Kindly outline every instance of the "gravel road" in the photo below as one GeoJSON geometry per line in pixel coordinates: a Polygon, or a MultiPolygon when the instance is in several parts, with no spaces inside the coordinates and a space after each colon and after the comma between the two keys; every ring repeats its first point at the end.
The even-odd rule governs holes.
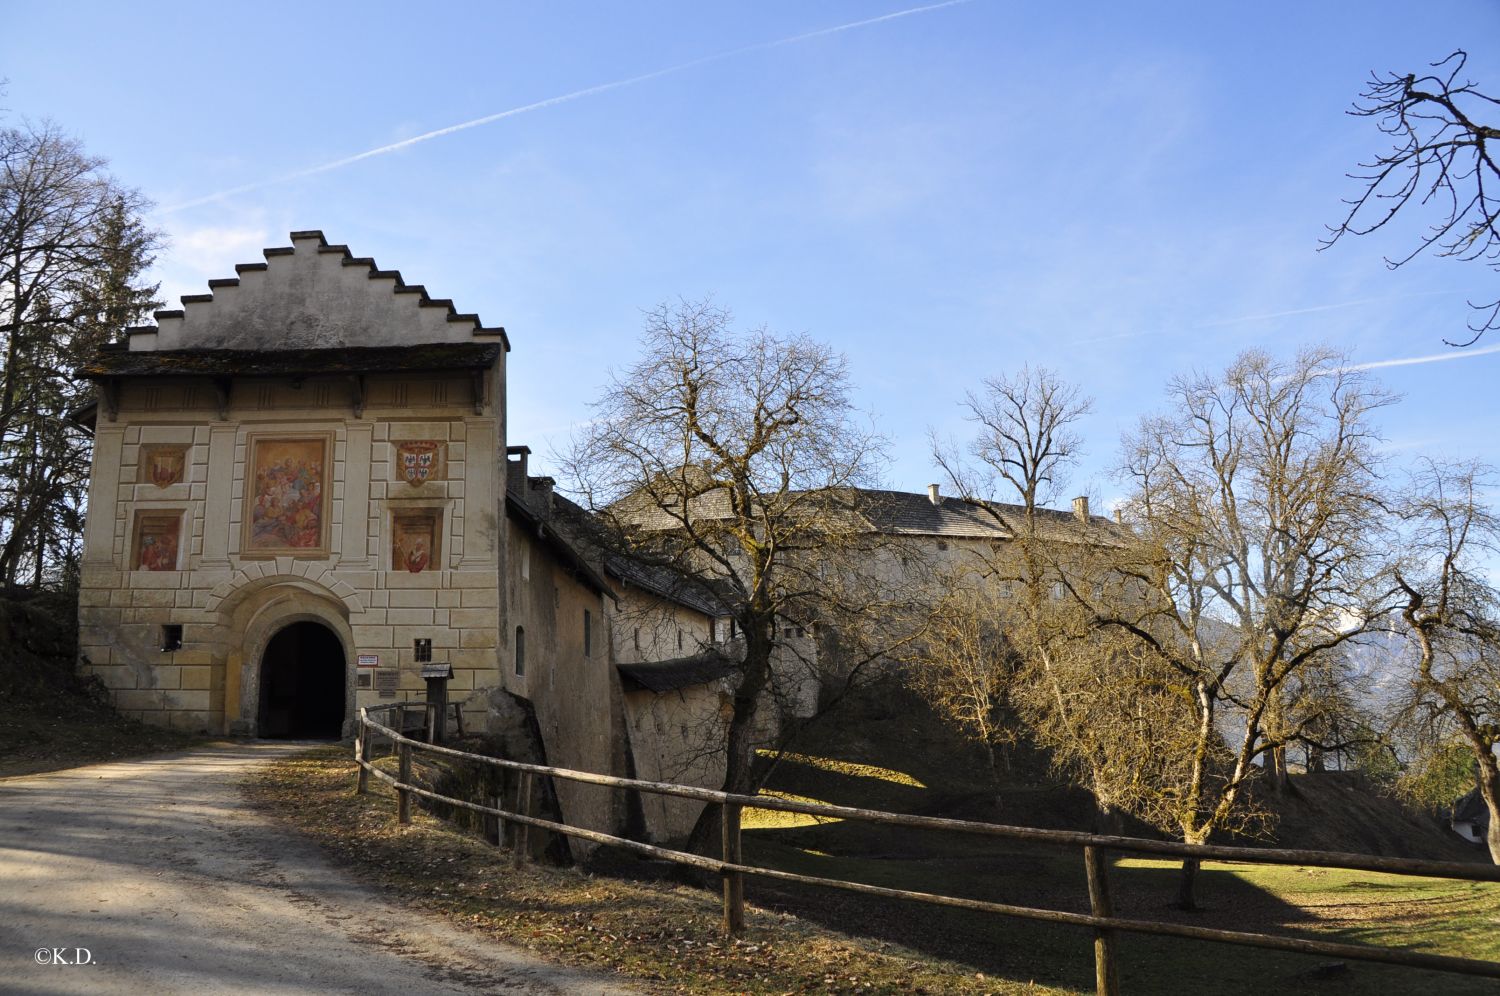
{"type": "Polygon", "coordinates": [[[331,993],[385,994],[564,993],[629,993],[602,976],[548,964],[525,952],[396,907],[324,860],[314,846],[273,825],[243,802],[237,783],[250,768],[298,750],[298,745],[254,741],[0,780],[0,993],[170,994],[331,993]]]}

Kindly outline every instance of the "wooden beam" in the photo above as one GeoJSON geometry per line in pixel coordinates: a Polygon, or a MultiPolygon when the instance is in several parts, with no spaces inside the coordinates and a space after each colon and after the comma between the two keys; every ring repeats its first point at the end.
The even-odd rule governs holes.
{"type": "Polygon", "coordinates": [[[474,414],[479,415],[483,414],[487,398],[485,373],[484,369],[476,369],[471,372],[471,380],[473,396],[473,408],[474,414]]]}
{"type": "Polygon", "coordinates": [[[228,419],[230,400],[231,382],[229,377],[213,377],[211,381],[215,393],[219,420],[224,421],[228,419]]]}
{"type": "Polygon", "coordinates": [[[108,421],[116,421],[118,413],[119,393],[119,383],[117,378],[102,378],[98,383],[98,392],[101,407],[108,421]]]}
{"type": "Polygon", "coordinates": [[[347,377],[351,387],[351,398],[354,417],[358,419],[362,418],[366,404],[366,383],[364,374],[352,374],[347,377]]]}

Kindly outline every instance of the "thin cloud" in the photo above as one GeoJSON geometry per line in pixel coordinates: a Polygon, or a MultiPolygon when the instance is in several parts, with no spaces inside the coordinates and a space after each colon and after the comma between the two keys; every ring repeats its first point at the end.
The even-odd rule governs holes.
{"type": "Polygon", "coordinates": [[[1421,356],[1381,360],[1355,364],[1342,368],[1351,371],[1358,371],[1417,365],[1466,359],[1500,352],[1500,344],[1475,349],[1469,348],[1457,348],[1449,352],[1421,356]]]}
{"type": "Polygon", "coordinates": [[[1194,327],[1204,329],[1323,312],[1379,303],[1425,297],[1450,295],[1456,292],[1446,291],[1429,291],[1406,294],[1367,298],[1303,308],[1217,320],[1201,323],[1194,327]]]}
{"type": "MultiPolygon", "coordinates": [[[[1346,309],[1368,305],[1434,296],[1451,296],[1457,293],[1452,291],[1429,291],[1373,297],[1260,314],[1241,316],[1198,323],[1188,327],[1194,330],[1210,329],[1261,321],[1346,309]]],[[[1118,340],[1169,334],[1180,329],[1149,329],[1074,340],[1070,345],[1087,345],[1118,340]]]]}
{"type": "Polygon", "coordinates": [[[933,3],[770,41],[757,43],[710,55],[628,78],[600,84],[424,133],[407,139],[279,176],[230,188],[162,208],[161,213],[169,214],[275,185],[332,171],[372,158],[392,153],[448,135],[617,89],[631,86],[707,64],[758,51],[768,50],[906,17],[969,3],[974,0],[945,0],[933,3]]]}

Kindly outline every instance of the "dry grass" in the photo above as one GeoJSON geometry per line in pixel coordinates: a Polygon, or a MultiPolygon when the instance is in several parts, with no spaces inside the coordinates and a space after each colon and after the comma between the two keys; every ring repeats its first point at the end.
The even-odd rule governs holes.
{"type": "Polygon", "coordinates": [[[972,993],[1037,994],[1071,992],[987,977],[957,964],[925,957],[889,943],[846,936],[792,916],[750,907],[745,937],[727,942],[720,933],[720,909],[715,895],[696,888],[602,878],[575,870],[529,865],[513,871],[508,852],[418,811],[410,827],[396,825],[394,795],[373,779],[369,796],[354,795],[355,768],[346,748],[325,748],[263,768],[247,787],[251,797],[267,811],[324,845],[336,858],[385,888],[392,897],[556,960],[611,971],[653,993],[972,993]]]}

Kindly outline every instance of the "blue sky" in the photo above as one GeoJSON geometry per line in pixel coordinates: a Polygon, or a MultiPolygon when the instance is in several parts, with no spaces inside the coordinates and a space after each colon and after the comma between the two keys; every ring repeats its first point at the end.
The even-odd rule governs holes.
{"type": "MultiPolygon", "coordinates": [[[[1372,123],[1343,114],[1372,70],[1413,70],[1464,46],[1471,76],[1500,92],[1500,6],[1492,2],[1040,5],[975,0],[920,9],[901,3],[264,4],[253,6],[18,2],[10,7],[0,57],[10,117],[53,118],[158,203],[153,218],[171,237],[158,269],[166,294],[198,293],[295,229],[316,228],[510,332],[510,442],[561,448],[613,367],[631,361],[644,310],[666,299],[712,294],[744,324],[807,332],[847,353],[859,398],[891,440],[890,484],[917,491],[934,478],[926,432],[963,433],[959,399],[985,376],[1040,363],[1079,383],[1096,401],[1075,486],[1108,501],[1119,491],[1108,475],[1123,430],[1160,405],[1171,374],[1219,368],[1251,345],[1285,355],[1310,342],[1348,348],[1357,363],[1444,354],[1468,317],[1465,299],[1495,297],[1495,274],[1477,265],[1424,259],[1391,273],[1381,258],[1409,244],[1421,221],[1317,253],[1318,238],[1357,187],[1343,173],[1384,146],[1372,123]],[[536,104],[542,106],[314,173],[309,170],[448,127],[536,104]]],[[[1461,359],[1378,370],[1405,402],[1381,416],[1393,456],[1428,452],[1500,461],[1494,394],[1500,354],[1471,351],[1461,359]]]]}

